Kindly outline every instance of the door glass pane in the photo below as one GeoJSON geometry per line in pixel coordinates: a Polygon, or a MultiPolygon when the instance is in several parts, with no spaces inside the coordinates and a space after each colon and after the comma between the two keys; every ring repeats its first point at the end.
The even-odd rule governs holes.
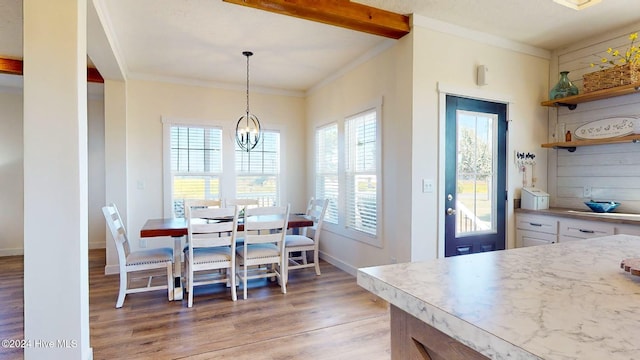
{"type": "Polygon", "coordinates": [[[496,150],[497,122],[497,115],[485,113],[458,110],[456,116],[457,139],[456,196],[456,236],[462,236],[480,233],[496,233],[496,204],[494,198],[496,180],[497,158],[496,150]]]}

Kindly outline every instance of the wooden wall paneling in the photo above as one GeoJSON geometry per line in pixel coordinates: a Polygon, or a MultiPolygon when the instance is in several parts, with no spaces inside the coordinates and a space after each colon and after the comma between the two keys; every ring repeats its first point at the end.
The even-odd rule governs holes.
{"type": "MultiPolygon", "coordinates": [[[[583,197],[585,185],[591,188],[591,198],[595,200],[614,200],[622,203],[617,212],[640,213],[640,159],[640,144],[628,143],[624,144],[600,145],[577,148],[573,154],[565,150],[549,150],[548,163],[549,187],[548,191],[551,195],[551,206],[572,208],[589,211],[583,202],[590,199],[583,197]]],[[[633,94],[580,104],[576,110],[558,107],[555,120],[551,114],[549,124],[549,134],[553,133],[556,123],[565,123],[567,129],[574,133],[578,127],[591,121],[618,116],[640,116],[640,95],[633,94]]],[[[608,47],[621,50],[626,49],[629,45],[628,35],[631,31],[611,39],[601,38],[590,44],[576,46],[568,50],[554,51],[557,61],[552,68],[570,71],[570,79],[582,90],[582,75],[599,69],[597,65],[594,69],[588,64],[597,62],[605,54],[608,47]]],[[[555,84],[551,73],[551,87],[555,84]]]]}

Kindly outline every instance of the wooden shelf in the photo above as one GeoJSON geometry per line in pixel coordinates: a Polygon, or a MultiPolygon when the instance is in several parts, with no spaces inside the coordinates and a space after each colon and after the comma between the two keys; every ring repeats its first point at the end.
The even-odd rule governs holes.
{"type": "Polygon", "coordinates": [[[640,83],[633,84],[607,89],[599,90],[588,93],[557,99],[550,100],[541,102],[541,105],[551,107],[565,106],[572,110],[576,108],[578,104],[593,101],[631,94],[640,92],[640,83]]]}
{"type": "Polygon", "coordinates": [[[590,139],[578,140],[569,142],[565,142],[547,143],[540,145],[544,148],[565,149],[571,152],[575,151],[577,147],[609,144],[626,143],[633,143],[640,142],[640,135],[637,134],[620,137],[603,139],[590,139]]]}

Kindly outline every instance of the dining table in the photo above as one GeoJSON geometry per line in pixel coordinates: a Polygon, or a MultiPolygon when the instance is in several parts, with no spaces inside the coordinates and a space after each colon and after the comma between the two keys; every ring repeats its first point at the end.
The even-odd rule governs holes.
{"type": "MultiPolygon", "coordinates": [[[[159,219],[148,219],[140,230],[140,238],[171,237],[174,239],[174,265],[173,269],[174,283],[174,292],[173,301],[183,300],[182,269],[182,239],[186,237],[188,233],[186,218],[161,218],[159,219]]],[[[290,214],[288,221],[288,229],[296,230],[299,228],[313,226],[314,223],[312,219],[303,214],[290,214]]],[[[244,225],[242,221],[238,221],[238,231],[244,231],[244,225]]]]}

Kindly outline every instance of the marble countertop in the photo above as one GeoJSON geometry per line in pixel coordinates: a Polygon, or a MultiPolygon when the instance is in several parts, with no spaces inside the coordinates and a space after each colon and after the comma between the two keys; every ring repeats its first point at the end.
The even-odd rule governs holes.
{"type": "Polygon", "coordinates": [[[583,220],[591,220],[615,223],[636,225],[640,225],[640,214],[620,213],[615,212],[607,213],[597,213],[587,210],[579,210],[563,208],[552,208],[540,210],[532,210],[519,208],[514,211],[520,213],[524,213],[557,216],[583,220]]]}
{"type": "Polygon", "coordinates": [[[625,235],[616,235],[592,239],[453,257],[424,262],[396,264],[358,269],[357,280],[359,285],[408,313],[485,355],[493,359],[601,360],[640,359],[640,277],[632,275],[620,269],[620,261],[625,258],[640,257],[640,237],[625,235]]]}

